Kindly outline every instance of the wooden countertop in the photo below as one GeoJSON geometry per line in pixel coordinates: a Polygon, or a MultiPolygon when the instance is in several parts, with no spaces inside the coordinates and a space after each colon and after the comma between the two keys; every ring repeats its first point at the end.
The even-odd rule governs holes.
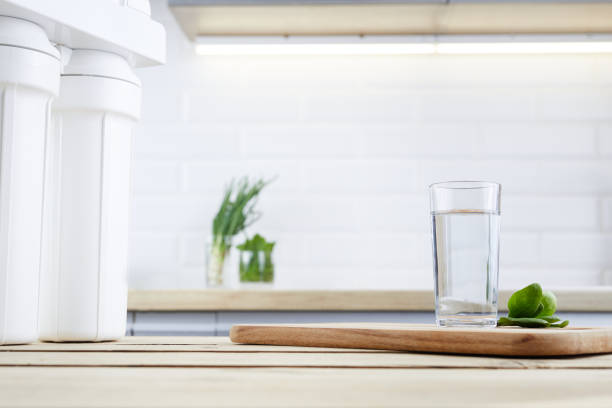
{"type": "MultiPolygon", "coordinates": [[[[240,310],[257,311],[427,311],[432,311],[434,306],[433,293],[429,290],[367,291],[279,290],[247,290],[204,289],[200,290],[132,290],[129,294],[128,307],[130,311],[236,311],[240,310]]],[[[612,286],[569,289],[553,289],[558,299],[558,310],[580,312],[612,312],[612,286]]],[[[500,291],[500,310],[505,312],[505,306],[512,291],[500,291]]]]}
{"type": "Polygon", "coordinates": [[[444,406],[479,407],[608,407],[612,405],[612,355],[546,359],[504,358],[381,351],[245,345],[234,345],[225,337],[128,337],[118,342],[100,343],[48,343],[17,346],[0,346],[0,407],[102,407],[222,407],[304,407],[421,407],[444,406]]]}

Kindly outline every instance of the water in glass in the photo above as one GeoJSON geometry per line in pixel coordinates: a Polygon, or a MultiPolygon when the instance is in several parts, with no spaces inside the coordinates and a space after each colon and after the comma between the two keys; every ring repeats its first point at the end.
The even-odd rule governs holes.
{"type": "Polygon", "coordinates": [[[480,210],[457,210],[444,212],[432,212],[434,266],[436,298],[436,319],[439,326],[495,326],[497,317],[497,292],[499,233],[499,214],[480,210]]]}

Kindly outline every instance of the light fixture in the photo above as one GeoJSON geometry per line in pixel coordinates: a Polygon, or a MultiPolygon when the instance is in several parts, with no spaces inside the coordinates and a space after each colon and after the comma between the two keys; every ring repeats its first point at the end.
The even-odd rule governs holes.
{"type": "Polygon", "coordinates": [[[437,43],[435,53],[442,54],[589,54],[612,53],[612,42],[605,42],[601,41],[593,42],[584,41],[582,42],[509,42],[455,43],[437,43]]]}
{"type": "Polygon", "coordinates": [[[355,36],[290,36],[286,37],[262,36],[202,36],[197,39],[196,52],[201,55],[393,55],[416,54],[431,54],[435,52],[435,44],[431,42],[418,41],[416,37],[410,36],[410,41],[406,41],[406,36],[369,36],[365,37],[355,36]]]}
{"type": "Polygon", "coordinates": [[[220,56],[265,55],[401,55],[426,54],[589,54],[612,53],[612,37],[608,35],[569,35],[558,36],[550,35],[508,36],[403,36],[292,36],[284,37],[262,36],[201,36],[197,38],[196,51],[199,55],[220,56]]]}

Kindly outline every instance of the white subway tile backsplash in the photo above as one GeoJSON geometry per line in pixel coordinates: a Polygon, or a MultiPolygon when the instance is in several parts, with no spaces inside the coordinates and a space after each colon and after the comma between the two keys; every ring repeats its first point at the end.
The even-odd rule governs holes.
{"type": "Polygon", "coordinates": [[[220,202],[221,198],[216,196],[209,199],[205,199],[197,197],[173,194],[168,196],[137,196],[132,199],[131,224],[132,230],[136,231],[153,229],[158,230],[170,231],[191,230],[200,230],[205,227],[208,227],[220,202]]]}
{"type": "Polygon", "coordinates": [[[549,157],[572,156],[592,156],[596,155],[595,127],[589,124],[555,123],[550,124],[526,123],[517,124],[513,123],[491,123],[482,125],[482,130],[484,137],[483,155],[488,155],[512,157],[549,157]]]}
{"type": "Polygon", "coordinates": [[[535,96],[535,107],[536,117],[543,119],[570,120],[599,120],[612,118],[612,89],[604,86],[590,88],[571,88],[559,89],[556,87],[552,89],[539,90],[535,96]]]}
{"type": "Polygon", "coordinates": [[[612,236],[608,235],[594,234],[579,234],[542,234],[542,260],[545,264],[553,266],[586,266],[604,268],[612,266],[612,236]]]}
{"type": "Polygon", "coordinates": [[[321,89],[316,92],[311,91],[304,99],[303,116],[304,121],[311,122],[343,122],[347,123],[362,122],[410,122],[414,120],[416,107],[418,100],[415,94],[408,92],[370,92],[362,90],[355,92],[349,88],[341,92],[331,92],[321,89]]]}
{"type": "Polygon", "coordinates": [[[306,290],[335,290],[367,289],[374,290],[430,289],[433,289],[432,269],[413,269],[405,267],[392,268],[352,267],[334,266],[336,267],[298,267],[288,270],[280,271],[276,276],[275,287],[281,289],[298,288],[306,290]]]}
{"type": "Polygon", "coordinates": [[[174,162],[164,162],[154,161],[136,160],[133,165],[133,190],[136,194],[145,193],[177,193],[179,190],[180,180],[179,165],[174,162]]]}
{"type": "Polygon", "coordinates": [[[241,148],[239,130],[236,126],[205,126],[181,123],[165,124],[159,124],[144,122],[136,127],[134,149],[136,158],[159,159],[178,159],[182,160],[199,159],[213,160],[218,159],[238,159],[241,155],[241,148]]]}
{"type": "Polygon", "coordinates": [[[200,266],[202,270],[205,263],[205,251],[208,235],[204,233],[188,233],[186,234],[182,234],[179,241],[179,260],[181,265],[189,267],[200,266]]]}
{"type": "Polygon", "coordinates": [[[131,287],[138,288],[151,288],[164,287],[168,284],[173,286],[175,282],[174,277],[177,268],[178,254],[178,239],[176,235],[172,233],[163,233],[148,231],[143,231],[139,232],[132,232],[130,235],[129,247],[130,251],[130,277],[129,282],[131,287]]]}
{"type": "Polygon", "coordinates": [[[600,269],[591,267],[578,267],[574,268],[561,266],[553,267],[533,267],[527,266],[505,267],[500,267],[500,289],[515,290],[535,282],[539,283],[545,288],[552,289],[562,287],[572,288],[577,287],[596,286],[601,285],[600,269]]]}
{"type": "Polygon", "coordinates": [[[195,122],[224,122],[228,123],[245,122],[296,121],[299,115],[300,96],[288,90],[281,89],[274,91],[268,88],[255,89],[247,85],[242,87],[222,88],[217,92],[211,92],[210,88],[189,89],[189,111],[186,115],[187,120],[195,122]]]}
{"type": "Polygon", "coordinates": [[[610,59],[598,63],[595,58],[578,58],[574,55],[552,55],[532,55],[520,57],[513,55],[435,55],[394,56],[354,60],[354,64],[364,65],[362,77],[365,83],[375,88],[410,89],[487,89],[513,86],[523,89],[535,89],[545,86],[592,85],[610,81],[610,73],[601,68],[611,63],[610,59]],[[599,68],[597,75],[594,68],[599,68]]]}
{"type": "Polygon", "coordinates": [[[391,195],[387,194],[378,196],[371,196],[360,198],[355,201],[355,222],[363,233],[390,232],[405,232],[409,231],[418,232],[428,232],[430,228],[430,218],[429,199],[427,195],[424,191],[422,194],[414,195],[391,195]]]}
{"type": "Polygon", "coordinates": [[[183,110],[185,109],[185,100],[183,91],[179,88],[173,87],[167,87],[163,88],[152,86],[143,86],[142,91],[142,100],[141,117],[151,124],[154,122],[175,122],[181,119],[183,110]],[[163,94],[163,97],[158,96],[163,94]]]}
{"type": "MultiPolygon", "coordinates": [[[[276,241],[276,287],[314,289],[391,289],[432,287],[430,221],[427,186],[436,181],[468,179],[502,182],[501,287],[511,288],[537,281],[546,286],[583,286],[610,282],[612,235],[612,55],[295,56],[199,57],[162,0],[153,0],[154,17],[167,25],[169,50],[167,66],[140,70],[143,82],[142,120],[135,129],[130,272],[130,286],[144,288],[204,287],[204,245],[224,187],[234,176],[278,177],[263,193],[257,207],[264,216],[248,230],[276,241]]],[[[237,285],[237,252],[231,256],[230,285],[237,285]]]]}
{"type": "Polygon", "coordinates": [[[182,267],[178,269],[176,280],[176,287],[179,289],[201,289],[206,288],[206,282],[205,269],[202,265],[196,266],[182,267]]]}
{"type": "Polygon", "coordinates": [[[501,234],[500,243],[500,263],[501,267],[520,265],[537,265],[540,257],[540,238],[538,234],[524,233],[504,233],[501,234]]]}
{"type": "Polygon", "coordinates": [[[375,194],[403,193],[416,191],[421,187],[416,184],[416,175],[417,163],[403,160],[387,160],[351,161],[339,160],[313,161],[304,164],[305,192],[315,194],[321,193],[332,194],[351,194],[358,193],[370,195],[375,194]]]}
{"type": "Polygon", "coordinates": [[[458,157],[473,156],[481,152],[482,146],[482,140],[477,124],[468,124],[457,123],[453,124],[432,124],[413,126],[387,126],[383,125],[367,127],[365,150],[367,156],[380,157],[404,157],[453,156],[458,157]]]}
{"type": "Polygon", "coordinates": [[[584,230],[598,231],[600,223],[599,218],[598,201],[595,197],[587,196],[553,196],[545,197],[529,195],[519,195],[503,194],[501,203],[502,211],[502,230],[519,231],[584,230]]]}
{"type": "Polygon", "coordinates": [[[612,231],[612,197],[606,197],[602,199],[601,208],[601,214],[602,218],[601,223],[602,229],[605,231],[612,231]]]}
{"type": "Polygon", "coordinates": [[[408,267],[419,267],[425,265],[425,256],[430,256],[429,249],[429,241],[426,236],[415,234],[334,234],[329,233],[308,235],[304,236],[306,264],[314,266],[346,267],[351,266],[380,268],[399,266],[408,267]]]}
{"type": "Polygon", "coordinates": [[[533,108],[533,96],[530,90],[518,90],[503,88],[474,88],[467,90],[438,90],[422,91],[420,97],[418,108],[418,117],[424,120],[443,121],[449,120],[456,121],[518,120],[530,120],[535,118],[533,108]]]}
{"type": "Polygon", "coordinates": [[[606,193],[612,191],[612,162],[607,160],[558,160],[536,159],[523,160],[519,159],[484,159],[478,160],[421,160],[419,185],[424,186],[440,180],[490,180],[502,183],[505,192],[518,193],[548,194],[552,193],[559,194],[589,194],[606,193]]]}
{"type": "Polygon", "coordinates": [[[362,127],[350,125],[335,125],[331,124],[310,126],[306,124],[294,125],[252,126],[247,126],[244,131],[244,145],[247,158],[273,159],[294,158],[345,158],[356,157],[362,154],[363,148],[363,137],[364,131],[362,127]]]}
{"type": "Polygon", "coordinates": [[[602,285],[611,286],[612,284],[612,269],[607,269],[603,271],[602,271],[600,284],[602,285]]]}
{"type": "Polygon", "coordinates": [[[300,167],[298,162],[287,160],[279,160],[271,162],[260,160],[250,160],[246,161],[213,161],[184,165],[184,186],[186,192],[205,193],[214,193],[213,197],[221,197],[221,194],[232,179],[236,180],[248,175],[252,179],[263,179],[271,182],[265,189],[266,194],[283,193],[293,193],[297,191],[300,185],[300,167]]]}
{"type": "Polygon", "coordinates": [[[609,157],[612,156],[612,124],[608,123],[604,123],[599,125],[597,133],[598,133],[598,137],[599,151],[601,155],[609,157]]]}
{"type": "Polygon", "coordinates": [[[347,197],[335,198],[322,195],[321,196],[297,197],[286,198],[280,197],[262,197],[259,203],[259,209],[263,216],[260,221],[256,224],[257,228],[287,233],[294,232],[315,232],[319,231],[334,232],[351,232],[358,231],[359,223],[356,207],[356,200],[347,197]]]}

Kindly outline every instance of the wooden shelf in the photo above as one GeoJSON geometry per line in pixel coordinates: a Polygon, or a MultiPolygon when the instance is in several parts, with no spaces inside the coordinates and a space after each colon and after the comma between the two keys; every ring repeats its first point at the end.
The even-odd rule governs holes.
{"type": "Polygon", "coordinates": [[[612,3],[605,1],[594,2],[533,0],[529,1],[514,0],[497,1],[493,0],[467,1],[416,1],[412,0],[380,2],[375,1],[313,0],[227,0],[169,0],[170,7],[186,34],[193,39],[199,35],[399,35],[466,34],[545,34],[612,33],[612,3]]]}
{"type": "MultiPolygon", "coordinates": [[[[201,290],[132,290],[129,294],[128,307],[130,311],[432,311],[434,306],[432,290],[380,291],[332,291],[310,290],[241,290],[203,289],[201,290]]],[[[557,296],[560,311],[589,312],[612,312],[612,286],[574,289],[553,289],[557,296]]],[[[500,291],[500,309],[504,310],[511,291],[500,291]]]]}

